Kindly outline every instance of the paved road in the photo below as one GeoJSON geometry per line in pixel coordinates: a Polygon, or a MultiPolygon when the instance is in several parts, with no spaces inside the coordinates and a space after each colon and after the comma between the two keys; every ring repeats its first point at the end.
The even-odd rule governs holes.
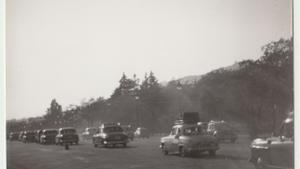
{"type": "Polygon", "coordinates": [[[188,157],[184,158],[173,155],[164,156],[158,148],[159,142],[159,137],[153,137],[149,139],[137,139],[129,144],[127,148],[123,148],[119,147],[115,148],[94,148],[92,144],[87,142],[83,142],[78,145],[70,146],[70,150],[65,150],[63,146],[49,145],[42,145],[34,143],[26,144],[15,141],[7,143],[7,161],[8,169],[253,169],[253,166],[247,160],[249,153],[248,146],[250,141],[245,138],[240,138],[235,144],[227,143],[220,144],[220,149],[215,157],[210,157],[205,153],[197,157],[188,157]]]}

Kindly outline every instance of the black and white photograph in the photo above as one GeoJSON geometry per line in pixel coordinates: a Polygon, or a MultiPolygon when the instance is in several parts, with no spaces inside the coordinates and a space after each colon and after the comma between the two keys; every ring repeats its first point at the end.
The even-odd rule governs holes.
{"type": "Polygon", "coordinates": [[[295,107],[294,20],[294,0],[89,0],[5,0],[5,125],[6,169],[295,169],[294,118],[295,107]]]}

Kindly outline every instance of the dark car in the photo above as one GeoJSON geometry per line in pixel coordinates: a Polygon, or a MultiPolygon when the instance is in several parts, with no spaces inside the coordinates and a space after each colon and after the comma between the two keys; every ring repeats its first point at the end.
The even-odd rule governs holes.
{"type": "Polygon", "coordinates": [[[293,114],[283,122],[281,127],[278,133],[272,136],[265,139],[261,138],[258,138],[253,141],[250,146],[251,153],[249,161],[253,163],[257,169],[290,169],[294,168],[294,125],[293,114]]]}
{"type": "Polygon", "coordinates": [[[124,132],[121,126],[116,124],[104,124],[99,128],[99,132],[93,136],[93,143],[96,148],[99,145],[103,145],[105,146],[110,145],[114,146],[118,145],[122,145],[125,147],[126,147],[128,142],[129,142],[128,137],[124,132]]]}
{"type": "Polygon", "coordinates": [[[77,133],[76,134],[76,129],[71,127],[67,127],[65,128],[60,128],[58,131],[58,133],[56,137],[55,138],[55,144],[61,144],[59,145],[68,144],[78,144],[79,142],[79,137],[77,133]]]}
{"type": "Polygon", "coordinates": [[[23,135],[23,137],[22,141],[25,143],[35,142],[35,135],[34,131],[25,131],[23,135]]]}
{"type": "Polygon", "coordinates": [[[39,129],[41,130],[36,130],[35,133],[35,141],[38,143],[40,143],[40,138],[43,130],[39,129]]]}
{"type": "Polygon", "coordinates": [[[40,143],[43,144],[55,144],[55,138],[58,133],[59,132],[55,129],[45,129],[41,131],[43,132],[42,133],[40,137],[40,143]]]}
{"type": "Polygon", "coordinates": [[[208,124],[207,129],[208,133],[213,135],[214,136],[219,140],[217,141],[223,141],[228,140],[233,143],[237,140],[238,137],[236,131],[230,124],[230,123],[223,121],[210,121],[208,124]]]}
{"type": "Polygon", "coordinates": [[[18,140],[19,133],[15,132],[10,132],[9,136],[9,140],[12,141],[18,140]]]}
{"type": "Polygon", "coordinates": [[[132,125],[123,125],[121,126],[125,134],[127,134],[128,138],[132,141],[134,140],[134,131],[132,127],[130,126],[132,125]]]}
{"type": "Polygon", "coordinates": [[[18,140],[21,141],[23,141],[23,138],[25,131],[21,131],[18,136],[18,140]]]}

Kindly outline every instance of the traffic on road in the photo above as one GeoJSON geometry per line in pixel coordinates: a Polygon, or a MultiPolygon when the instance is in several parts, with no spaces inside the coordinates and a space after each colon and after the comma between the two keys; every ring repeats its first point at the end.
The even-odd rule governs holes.
{"type": "Polygon", "coordinates": [[[56,129],[41,129],[33,131],[10,132],[7,145],[8,154],[8,169],[28,168],[32,169],[47,168],[70,168],[74,169],[81,168],[168,168],[211,168],[215,169],[220,168],[243,168],[247,169],[254,168],[260,169],[265,168],[293,168],[293,159],[291,155],[293,151],[294,142],[293,133],[293,116],[288,117],[282,124],[279,132],[270,137],[253,139],[253,141],[246,135],[240,135],[232,127],[229,122],[222,121],[198,122],[198,112],[183,113],[182,118],[175,121],[168,134],[150,134],[145,127],[139,127],[134,131],[130,125],[122,125],[119,123],[104,123],[97,127],[87,128],[82,134],[78,134],[74,127],[67,127],[56,129]],[[30,143],[40,143],[38,144],[28,144],[30,143]]]}

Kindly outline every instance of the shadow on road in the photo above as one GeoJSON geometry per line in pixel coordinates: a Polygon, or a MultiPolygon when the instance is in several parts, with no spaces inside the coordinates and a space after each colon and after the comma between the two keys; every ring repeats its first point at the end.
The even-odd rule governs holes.
{"type": "Polygon", "coordinates": [[[122,146],[105,146],[107,147],[103,146],[99,146],[96,148],[109,149],[127,149],[136,148],[139,146],[130,146],[132,145],[124,147],[122,146]]]}
{"type": "Polygon", "coordinates": [[[198,155],[194,155],[187,157],[190,158],[194,158],[209,159],[215,159],[230,160],[247,160],[247,158],[241,156],[237,156],[229,155],[218,154],[214,156],[211,156],[207,154],[200,154],[198,155]]]}
{"type": "MultiPolygon", "coordinates": [[[[214,160],[218,159],[225,160],[235,160],[233,161],[242,160],[247,160],[247,158],[245,157],[238,156],[228,155],[218,154],[214,156],[212,156],[208,154],[191,154],[193,155],[189,155],[183,158],[199,159],[210,159],[214,160]]],[[[172,156],[180,156],[177,154],[169,154],[172,156]]]]}

